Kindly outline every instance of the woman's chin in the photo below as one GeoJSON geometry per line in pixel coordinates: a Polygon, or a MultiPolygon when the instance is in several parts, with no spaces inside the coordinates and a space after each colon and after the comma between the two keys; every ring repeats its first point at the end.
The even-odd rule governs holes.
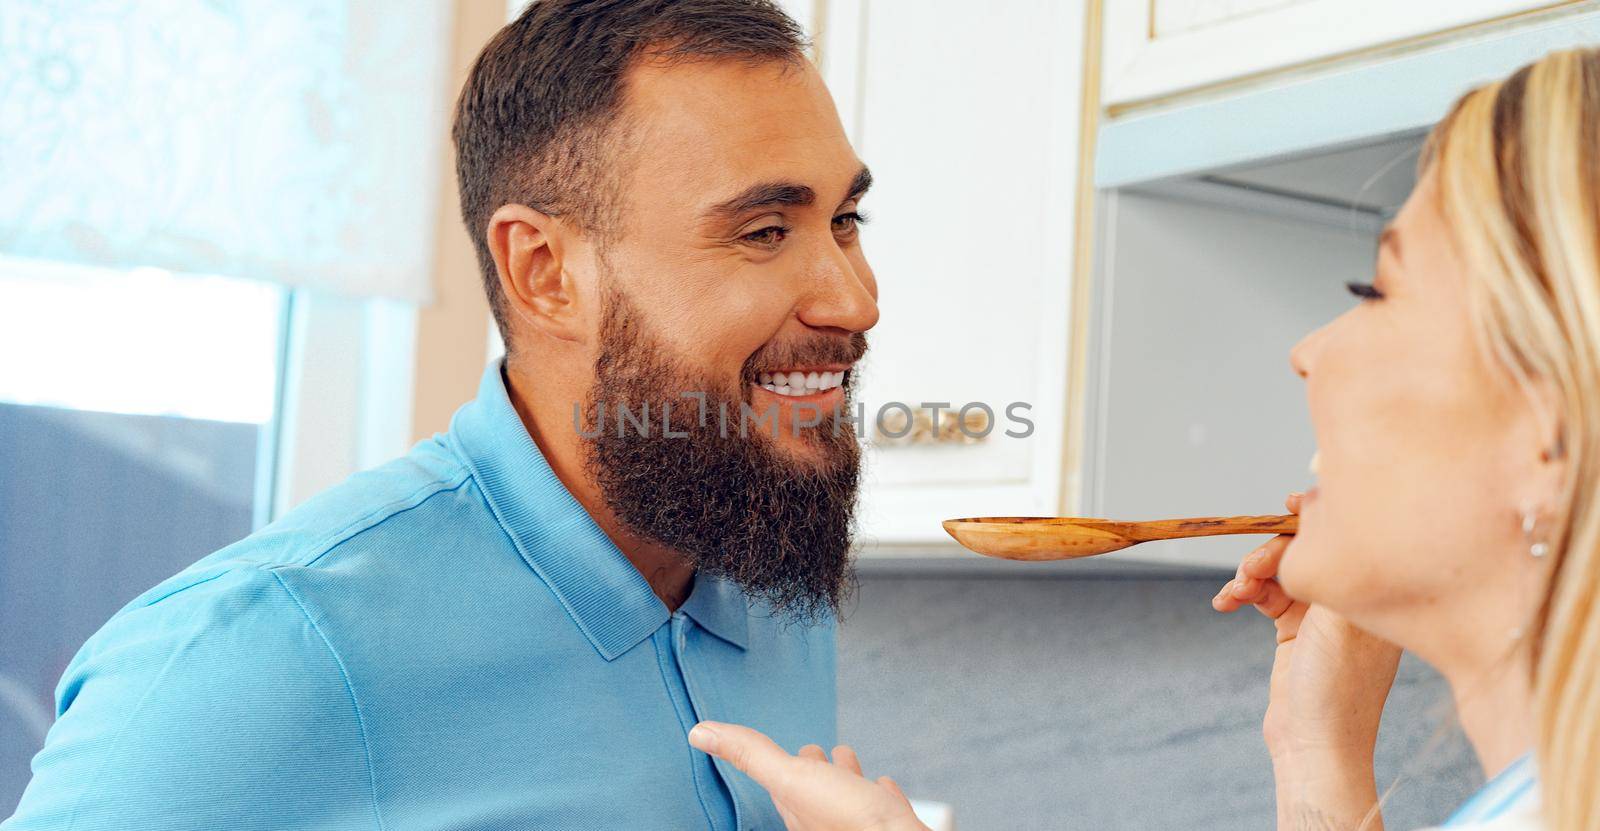
{"type": "Polygon", "coordinates": [[[1325,536],[1318,527],[1313,497],[1316,489],[1312,488],[1307,494],[1301,508],[1299,526],[1296,534],[1287,547],[1280,562],[1278,577],[1279,582],[1290,596],[1300,600],[1312,601],[1319,583],[1319,575],[1326,573],[1325,536]]]}
{"type": "Polygon", "coordinates": [[[1283,549],[1283,559],[1278,562],[1278,581],[1289,596],[1297,600],[1315,601],[1325,580],[1338,577],[1338,564],[1331,562],[1330,551],[1336,551],[1339,546],[1328,547],[1328,528],[1323,527],[1316,500],[1317,488],[1313,487],[1306,491],[1306,500],[1301,501],[1299,527],[1287,548],[1283,549]]]}
{"type": "Polygon", "coordinates": [[[1361,579],[1360,575],[1352,571],[1350,562],[1340,554],[1348,545],[1339,532],[1339,525],[1327,523],[1314,502],[1308,500],[1302,507],[1298,531],[1287,547],[1279,565],[1278,580],[1288,595],[1298,601],[1323,605],[1339,605],[1361,579]]]}

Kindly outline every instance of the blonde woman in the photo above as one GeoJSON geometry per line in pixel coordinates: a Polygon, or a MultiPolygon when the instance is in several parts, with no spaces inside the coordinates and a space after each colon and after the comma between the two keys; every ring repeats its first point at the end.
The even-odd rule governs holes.
{"type": "MultiPolygon", "coordinates": [[[[1297,538],[1279,537],[1248,556],[1213,602],[1224,613],[1250,604],[1276,621],[1278,641],[1263,732],[1275,767],[1279,828],[1382,828],[1372,760],[1379,720],[1403,647],[1434,665],[1450,683],[1460,721],[1490,782],[1444,824],[1448,827],[1589,831],[1600,828],[1600,480],[1600,50],[1555,53],[1505,80],[1469,93],[1432,133],[1417,188],[1382,240],[1374,282],[1350,286],[1361,303],[1296,346],[1290,362],[1305,381],[1320,458],[1318,487],[1288,502],[1303,517],[1297,538]]],[[[730,761],[767,787],[792,831],[920,828],[893,782],[864,780],[852,751],[836,748],[831,764],[815,746],[791,757],[758,733],[733,725],[703,723],[690,736],[693,745],[730,761]]]]}

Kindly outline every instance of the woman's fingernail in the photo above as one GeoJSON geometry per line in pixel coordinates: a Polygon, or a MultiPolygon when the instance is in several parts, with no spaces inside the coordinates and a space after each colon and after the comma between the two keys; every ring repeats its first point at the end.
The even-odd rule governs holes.
{"type": "Polygon", "coordinates": [[[715,730],[707,724],[703,722],[695,725],[689,733],[688,738],[691,745],[707,753],[715,753],[717,745],[717,735],[715,730]]]}

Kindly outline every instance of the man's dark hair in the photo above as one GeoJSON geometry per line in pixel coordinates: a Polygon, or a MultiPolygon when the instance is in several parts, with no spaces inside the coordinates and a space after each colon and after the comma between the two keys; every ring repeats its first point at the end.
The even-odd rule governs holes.
{"type": "Polygon", "coordinates": [[[620,225],[620,113],[625,72],[644,53],[670,60],[732,59],[753,62],[802,59],[807,44],[802,29],[770,0],[538,0],[492,38],[475,62],[457,103],[453,130],[462,216],[475,247],[496,324],[510,345],[498,276],[485,234],[488,218],[503,204],[525,204],[551,216],[564,216],[603,241],[620,225]]]}

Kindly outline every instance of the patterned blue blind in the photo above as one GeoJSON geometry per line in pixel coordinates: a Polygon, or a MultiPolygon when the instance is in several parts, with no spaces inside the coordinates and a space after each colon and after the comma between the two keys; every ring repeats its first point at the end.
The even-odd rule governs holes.
{"type": "Polygon", "coordinates": [[[346,294],[427,299],[448,97],[445,85],[451,19],[445,0],[5,0],[0,5],[0,254],[117,267],[145,266],[322,287],[346,294]]]}

